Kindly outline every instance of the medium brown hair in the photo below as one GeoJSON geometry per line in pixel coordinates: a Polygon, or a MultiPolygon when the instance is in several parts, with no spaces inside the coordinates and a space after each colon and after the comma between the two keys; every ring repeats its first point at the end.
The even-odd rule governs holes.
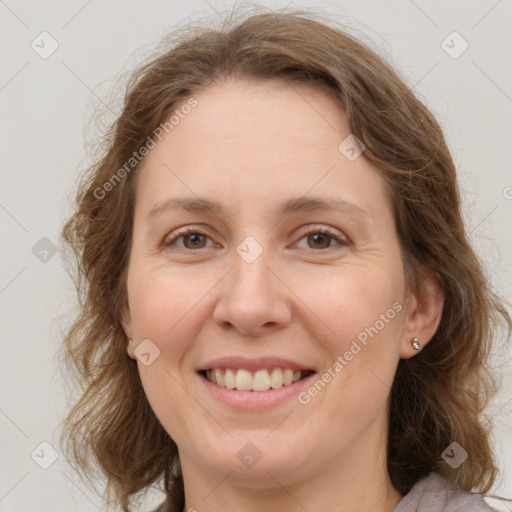
{"type": "Polygon", "coordinates": [[[497,389],[497,380],[488,362],[499,321],[510,330],[511,320],[500,298],[492,291],[470,243],[462,219],[455,167],[438,122],[389,64],[345,29],[308,12],[267,11],[247,16],[225,28],[189,27],[173,35],[165,51],[137,69],[128,84],[123,109],[105,140],[105,151],[83,176],[76,198],[76,210],[63,228],[62,238],[74,253],[80,311],[62,344],[65,362],[82,384],[82,393],[64,421],[63,448],[80,473],[90,476],[98,469],[108,478],[107,494],[127,512],[134,497],[161,479],[173,509],[180,511],[184,503],[182,474],[172,472],[178,460],[177,446],[156,418],[143,391],[136,362],[126,355],[126,338],[120,322],[120,313],[127,300],[126,275],[131,243],[137,165],[104,194],[96,192],[139,150],[175,109],[220,79],[282,80],[290,85],[311,84],[331,94],[346,114],[352,133],[365,144],[364,156],[377,167],[389,187],[407,280],[411,291],[420,283],[419,268],[427,266],[438,278],[446,295],[440,325],[430,343],[412,359],[400,359],[390,396],[387,466],[393,486],[405,495],[421,477],[434,470],[466,491],[477,490],[485,494],[491,487],[498,473],[490,443],[491,424],[483,409],[497,389]],[[455,440],[468,452],[468,459],[455,471],[442,458],[443,451],[455,440]]]}

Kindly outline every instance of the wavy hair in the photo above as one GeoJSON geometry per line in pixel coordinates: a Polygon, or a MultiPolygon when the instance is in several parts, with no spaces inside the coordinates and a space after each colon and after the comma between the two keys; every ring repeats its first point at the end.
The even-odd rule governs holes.
{"type": "Polygon", "coordinates": [[[135,361],[126,356],[126,337],[120,322],[120,310],[127,300],[126,273],[130,255],[137,167],[126,170],[127,163],[180,105],[221,79],[282,80],[290,85],[311,84],[331,95],[347,115],[351,131],[366,145],[364,156],[378,168],[389,188],[408,286],[412,290],[420,283],[420,267],[426,265],[437,277],[446,293],[440,326],[431,341],[416,357],[399,361],[390,396],[387,466],[393,486],[403,494],[431,471],[436,471],[465,491],[488,492],[498,473],[490,440],[491,422],[484,409],[499,386],[489,360],[501,324],[509,334],[512,322],[502,299],[492,290],[463,223],[455,166],[438,121],[383,58],[344,27],[309,12],[265,10],[238,18],[233,13],[230,22],[218,29],[198,24],[180,29],[164,41],[164,50],[136,69],[127,85],[122,111],[103,138],[104,146],[95,163],[84,172],[76,194],[74,211],[62,229],[62,238],[70,253],[80,308],[62,343],[63,364],[81,386],[80,395],[64,419],[60,445],[77,472],[84,476],[104,475],[109,502],[129,512],[135,498],[161,480],[172,510],[181,511],[184,504],[184,489],[176,444],[160,424],[146,399],[135,361]],[[455,440],[469,453],[468,459],[455,471],[442,458],[443,451],[455,440]],[[104,185],[124,168],[125,172],[110,188],[104,185]]]}

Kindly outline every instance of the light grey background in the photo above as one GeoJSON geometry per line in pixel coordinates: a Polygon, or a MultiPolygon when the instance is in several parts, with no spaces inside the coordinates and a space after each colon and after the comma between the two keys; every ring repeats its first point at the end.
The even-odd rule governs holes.
{"type": "MultiPolygon", "coordinates": [[[[201,0],[139,1],[88,0],[56,1],[0,0],[1,42],[0,94],[2,162],[0,197],[2,263],[0,271],[0,297],[2,342],[0,404],[1,452],[0,477],[0,512],[65,512],[105,510],[99,498],[77,480],[61,455],[48,469],[42,469],[33,459],[50,462],[49,447],[39,446],[44,440],[58,450],[56,428],[66,409],[65,389],[54,358],[64,326],[62,316],[73,295],[73,286],[63,268],[59,253],[53,257],[44,236],[56,245],[64,217],[69,214],[69,201],[79,170],[88,163],[85,143],[95,135],[90,120],[97,103],[106,102],[115,79],[151,50],[163,34],[189,17],[221,16],[233,3],[201,0]],[[59,43],[55,52],[45,60],[31,48],[32,41],[41,52],[51,49],[48,36],[39,36],[45,30],[59,43]]],[[[451,1],[400,0],[386,1],[340,1],[334,2],[262,2],[267,6],[314,7],[363,32],[398,69],[420,98],[432,109],[443,126],[459,170],[468,228],[496,289],[510,301],[511,291],[511,260],[510,217],[512,208],[511,137],[512,70],[510,63],[512,4],[511,0],[451,1]],[[457,59],[445,52],[447,44],[453,53],[462,48],[463,41],[452,35],[442,47],[442,42],[456,30],[470,46],[457,59]]],[[[494,440],[502,473],[492,491],[512,498],[512,386],[510,348],[495,356],[505,377],[503,388],[491,406],[494,416],[494,440]]],[[[491,503],[502,511],[508,508],[491,503]]]]}

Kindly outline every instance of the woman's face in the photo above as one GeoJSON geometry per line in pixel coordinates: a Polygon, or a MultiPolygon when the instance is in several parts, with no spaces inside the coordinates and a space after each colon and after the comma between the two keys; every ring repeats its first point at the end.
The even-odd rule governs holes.
{"type": "Polygon", "coordinates": [[[293,84],[228,81],[195,96],[197,103],[146,156],[138,177],[132,246],[127,283],[129,302],[123,313],[124,330],[133,341],[127,353],[136,360],[147,398],[164,428],[178,445],[184,474],[223,474],[248,486],[283,485],[330,474],[342,464],[354,474],[385,462],[388,397],[399,358],[414,355],[409,339],[417,334],[406,287],[391,205],[382,177],[349,140],[340,145],[351,133],[346,117],[334,101],[319,90],[293,84]],[[275,387],[267,391],[228,389],[207,380],[202,371],[216,368],[229,386],[267,388],[270,380],[275,387]],[[315,371],[308,378],[288,384],[298,370],[315,371]],[[280,372],[288,385],[280,386],[280,372]]]}

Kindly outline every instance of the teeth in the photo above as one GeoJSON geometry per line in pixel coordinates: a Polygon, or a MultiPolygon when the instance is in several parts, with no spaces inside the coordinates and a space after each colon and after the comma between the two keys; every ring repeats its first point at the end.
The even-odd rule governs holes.
{"type": "MultiPolygon", "coordinates": [[[[294,376],[294,371],[290,369],[285,369],[283,372],[283,385],[289,385],[293,382],[294,382],[293,378],[294,376]]],[[[299,370],[299,378],[300,380],[301,373],[299,370]]]]}
{"type": "Polygon", "coordinates": [[[235,385],[236,389],[241,390],[251,390],[253,384],[252,380],[252,376],[250,372],[243,369],[239,369],[236,375],[235,381],[235,385]]]}
{"type": "Polygon", "coordinates": [[[225,380],[221,370],[217,369],[216,369],[212,371],[214,378],[213,382],[214,382],[221,386],[224,386],[225,380]]]}
{"type": "Polygon", "coordinates": [[[271,378],[268,371],[266,369],[262,369],[255,372],[252,378],[252,384],[251,389],[255,391],[264,391],[268,390],[271,386],[271,378]]]}
{"type": "Polygon", "coordinates": [[[230,369],[226,369],[225,374],[225,387],[229,389],[234,389],[235,387],[235,381],[236,377],[234,371],[230,369]]]}
{"type": "Polygon", "coordinates": [[[274,368],[273,370],[261,369],[253,373],[244,369],[235,370],[229,368],[224,370],[216,368],[206,371],[206,376],[208,380],[222,387],[229,389],[233,389],[251,391],[266,391],[279,388],[283,386],[287,386],[301,379],[303,372],[299,370],[274,368]]]}

